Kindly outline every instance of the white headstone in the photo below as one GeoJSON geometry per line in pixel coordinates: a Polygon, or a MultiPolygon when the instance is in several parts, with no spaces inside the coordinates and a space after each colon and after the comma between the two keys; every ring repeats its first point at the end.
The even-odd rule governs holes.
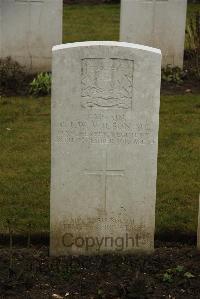
{"type": "Polygon", "coordinates": [[[133,44],[114,42],[85,42],[56,46],[53,50],[53,82],[52,105],[52,157],[51,190],[51,255],[81,254],[96,254],[106,252],[127,252],[144,251],[149,252],[154,249],[154,239],[156,188],[159,115],[161,64],[161,55],[160,50],[133,44]]]}
{"type": "Polygon", "coordinates": [[[62,14],[63,0],[0,0],[0,59],[9,56],[14,60],[26,67],[28,71],[32,72],[47,71],[51,70],[51,62],[52,46],[62,43],[62,14]]]}
{"type": "Polygon", "coordinates": [[[187,0],[121,0],[121,13],[120,36],[120,40],[123,41],[143,44],[149,46],[161,49],[163,58],[162,65],[165,66],[168,64],[175,66],[183,67],[184,44],[185,38],[186,15],[187,5],[187,0]]]}

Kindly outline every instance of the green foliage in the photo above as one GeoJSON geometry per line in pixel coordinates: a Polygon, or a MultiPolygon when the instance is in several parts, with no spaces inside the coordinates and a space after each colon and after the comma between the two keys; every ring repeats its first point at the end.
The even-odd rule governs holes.
{"type": "Polygon", "coordinates": [[[98,298],[104,298],[104,293],[102,289],[99,289],[97,290],[98,298]]]}
{"type": "Polygon", "coordinates": [[[194,275],[189,272],[185,272],[183,266],[177,266],[176,268],[172,268],[167,270],[163,275],[163,282],[170,283],[172,283],[175,279],[180,278],[185,278],[190,279],[195,277],[194,275]]]}
{"type": "Polygon", "coordinates": [[[164,272],[163,278],[163,282],[165,282],[169,283],[173,282],[173,278],[172,275],[166,272],[165,274],[164,272]]]}
{"type": "Polygon", "coordinates": [[[168,273],[173,274],[180,273],[184,271],[184,267],[179,265],[177,267],[168,269],[167,272],[168,273]]]}
{"type": "Polygon", "coordinates": [[[183,272],[184,271],[184,267],[182,266],[178,266],[174,269],[176,269],[176,272],[183,272]]]}
{"type": "Polygon", "coordinates": [[[190,66],[190,72],[192,72],[195,76],[196,78],[200,80],[200,11],[199,11],[195,13],[195,16],[190,17],[189,21],[188,21],[186,33],[187,34],[188,46],[190,57],[192,61],[192,63],[190,66]]]}
{"type": "Polygon", "coordinates": [[[30,83],[30,94],[31,94],[37,97],[42,96],[50,95],[51,91],[51,75],[48,73],[39,73],[36,78],[30,83]]]}
{"type": "Polygon", "coordinates": [[[164,68],[162,68],[162,81],[169,83],[180,84],[182,84],[184,79],[186,76],[186,72],[182,70],[178,67],[172,67],[169,65],[168,65],[164,68]]]}
{"type": "Polygon", "coordinates": [[[20,64],[15,61],[14,61],[9,57],[8,57],[4,59],[0,59],[0,95],[6,95],[17,94],[20,90],[20,94],[25,94],[27,90],[26,89],[27,74],[25,73],[24,69],[20,64]]]}
{"type": "Polygon", "coordinates": [[[196,276],[190,273],[191,272],[186,272],[185,274],[184,272],[184,277],[188,278],[189,279],[194,278],[196,276]]]}

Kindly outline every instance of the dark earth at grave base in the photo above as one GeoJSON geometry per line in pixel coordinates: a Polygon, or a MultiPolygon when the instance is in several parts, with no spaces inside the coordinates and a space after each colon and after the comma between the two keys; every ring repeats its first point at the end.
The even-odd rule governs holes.
{"type": "Polygon", "coordinates": [[[162,82],[161,94],[164,95],[175,95],[187,93],[198,94],[200,93],[200,81],[196,80],[188,80],[181,84],[175,84],[164,82],[162,82]]]}
{"type": "Polygon", "coordinates": [[[153,255],[145,256],[129,256],[111,255],[87,257],[72,257],[58,258],[48,257],[48,247],[33,247],[29,249],[13,249],[13,257],[11,262],[9,248],[1,247],[0,252],[0,298],[31,298],[35,299],[46,298],[109,298],[138,298],[200,298],[200,253],[193,247],[177,244],[159,244],[163,246],[156,249],[153,255]],[[9,263],[13,266],[9,269],[9,263]]]}

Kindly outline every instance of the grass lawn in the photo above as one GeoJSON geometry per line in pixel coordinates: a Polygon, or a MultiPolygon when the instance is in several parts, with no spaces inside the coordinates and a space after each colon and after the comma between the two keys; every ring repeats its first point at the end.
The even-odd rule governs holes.
{"type": "MultiPolygon", "coordinates": [[[[16,228],[27,230],[26,226],[31,222],[34,232],[47,232],[49,228],[50,173],[50,98],[35,99],[26,97],[20,98],[0,98],[0,136],[1,140],[0,169],[0,232],[5,232],[7,219],[12,220],[16,228]]],[[[198,202],[198,194],[200,189],[199,154],[200,141],[199,136],[199,120],[200,96],[187,94],[182,96],[162,96],[161,102],[158,171],[157,194],[157,208],[156,212],[157,230],[159,232],[175,230],[196,233],[198,202]]],[[[81,5],[64,6],[64,42],[69,42],[89,40],[119,40],[119,5],[97,5],[91,6],[81,5]]],[[[188,14],[200,9],[200,5],[189,5],[188,14]]]]}
{"type": "MultiPolygon", "coordinates": [[[[97,40],[119,40],[120,14],[120,4],[106,4],[104,5],[64,5],[64,16],[63,39],[63,43],[80,41],[97,40]]],[[[191,15],[200,10],[200,4],[188,4],[188,20],[191,15]]],[[[186,46],[187,44],[187,37],[186,39],[186,46]]]]}
{"type": "Polygon", "coordinates": [[[32,223],[34,231],[43,231],[48,229],[49,217],[49,189],[50,167],[50,99],[42,98],[43,99],[19,98],[3,98],[0,102],[0,134],[1,138],[0,173],[0,231],[5,231],[5,224],[7,218],[15,222],[15,218],[21,228],[27,229],[25,224],[32,223]]]}
{"type": "MultiPolygon", "coordinates": [[[[0,232],[5,232],[6,228],[6,219],[10,219],[17,224],[16,227],[25,229],[28,223],[32,223],[32,229],[36,232],[48,231],[49,225],[50,176],[50,98],[42,98],[38,99],[28,98],[1,98],[0,105],[0,125],[1,147],[0,172],[0,204],[1,208],[0,227],[0,232]]],[[[199,137],[199,120],[200,96],[195,95],[162,96],[161,102],[159,148],[158,167],[157,198],[157,231],[159,232],[176,230],[195,233],[197,224],[198,196],[200,188],[200,177],[199,172],[200,168],[199,157],[200,138],[199,137]]]]}
{"type": "Polygon", "coordinates": [[[63,39],[64,43],[69,42],[83,41],[96,40],[119,40],[119,29],[120,9],[120,5],[103,5],[64,5],[64,16],[63,39]]]}

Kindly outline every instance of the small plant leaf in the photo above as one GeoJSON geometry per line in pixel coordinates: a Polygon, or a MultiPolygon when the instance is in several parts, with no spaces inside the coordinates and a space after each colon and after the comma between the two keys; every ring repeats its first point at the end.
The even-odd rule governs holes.
{"type": "Polygon", "coordinates": [[[172,283],[173,282],[173,278],[171,274],[167,273],[166,272],[163,276],[163,282],[172,283]]]}
{"type": "Polygon", "coordinates": [[[183,272],[184,271],[184,267],[179,265],[176,267],[176,271],[179,272],[183,272]]]}
{"type": "Polygon", "coordinates": [[[196,277],[192,274],[193,273],[187,272],[184,274],[184,277],[188,278],[188,279],[196,277]]]}

